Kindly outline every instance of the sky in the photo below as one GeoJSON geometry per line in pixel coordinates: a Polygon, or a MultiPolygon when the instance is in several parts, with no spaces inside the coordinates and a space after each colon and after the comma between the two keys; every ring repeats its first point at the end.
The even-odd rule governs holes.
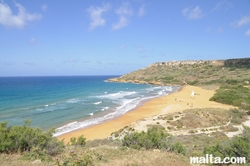
{"type": "Polygon", "coordinates": [[[73,0],[41,0],[37,1],[23,0],[0,0],[0,76],[54,76],[77,75],[122,75],[146,67],[152,63],[159,62],[187,60],[215,60],[250,57],[250,0],[128,0],[73,0]]]}

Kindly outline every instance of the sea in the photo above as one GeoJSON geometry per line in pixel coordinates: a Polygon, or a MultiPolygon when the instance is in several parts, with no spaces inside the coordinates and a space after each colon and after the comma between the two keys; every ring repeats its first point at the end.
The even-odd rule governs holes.
{"type": "Polygon", "coordinates": [[[107,79],[116,77],[118,76],[51,76],[47,77],[43,76],[44,77],[0,77],[0,122],[8,122],[8,125],[22,125],[26,119],[31,120],[31,127],[38,127],[45,131],[52,128],[55,128],[54,136],[58,136],[71,131],[101,123],[120,116],[132,110],[147,101],[154,98],[170,94],[172,92],[176,91],[181,87],[175,86],[156,86],[147,84],[121,83],[108,82],[107,79]]]}

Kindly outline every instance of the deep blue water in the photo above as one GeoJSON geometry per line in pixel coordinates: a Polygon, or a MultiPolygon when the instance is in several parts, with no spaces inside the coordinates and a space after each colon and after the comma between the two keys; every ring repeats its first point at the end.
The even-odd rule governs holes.
{"type": "Polygon", "coordinates": [[[55,136],[63,133],[105,121],[121,115],[141,104],[145,100],[168,94],[173,91],[177,90],[178,87],[154,86],[129,83],[114,83],[104,81],[115,76],[60,76],[56,77],[0,77],[0,122],[4,121],[8,121],[10,125],[21,125],[25,119],[30,119],[32,122],[32,126],[43,128],[41,129],[57,128],[55,136]]]}

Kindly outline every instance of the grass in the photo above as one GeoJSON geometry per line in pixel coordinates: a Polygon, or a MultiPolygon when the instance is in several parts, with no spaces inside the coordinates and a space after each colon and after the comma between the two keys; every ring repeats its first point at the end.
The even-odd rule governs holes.
{"type": "MultiPolygon", "coordinates": [[[[176,154],[163,151],[145,150],[140,150],[123,148],[115,148],[111,146],[101,146],[92,150],[84,148],[78,148],[74,150],[75,155],[78,160],[82,158],[88,154],[93,157],[91,159],[93,165],[106,166],[137,166],[135,165],[141,166],[145,165],[146,166],[152,166],[150,165],[156,166],[160,165],[165,166],[171,165],[182,166],[189,165],[189,159],[185,156],[181,156],[176,154]]],[[[66,149],[62,155],[56,158],[51,162],[32,163],[35,161],[28,161],[22,160],[20,155],[11,155],[1,154],[0,157],[1,166],[48,166],[46,165],[54,166],[58,165],[57,161],[59,161],[59,164],[62,164],[66,157],[70,157],[69,153],[70,149],[66,149]]]]}

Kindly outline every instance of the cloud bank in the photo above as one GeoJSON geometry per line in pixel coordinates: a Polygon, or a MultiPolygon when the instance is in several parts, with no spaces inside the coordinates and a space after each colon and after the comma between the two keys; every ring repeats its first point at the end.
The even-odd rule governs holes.
{"type": "Polygon", "coordinates": [[[25,27],[29,21],[31,21],[38,20],[42,18],[42,15],[40,14],[34,13],[32,14],[27,12],[26,10],[21,4],[14,2],[15,6],[18,8],[18,12],[17,15],[15,15],[13,14],[11,8],[3,1],[1,2],[0,3],[0,24],[1,24],[6,27],[15,28],[21,29],[25,27]]]}
{"type": "Polygon", "coordinates": [[[243,17],[239,20],[234,22],[233,24],[232,22],[232,26],[237,27],[242,27],[240,26],[246,25],[250,23],[250,16],[245,16],[243,17]]]}
{"type": "Polygon", "coordinates": [[[137,16],[140,17],[144,16],[145,14],[145,5],[142,5],[139,9],[137,16]]]}
{"type": "Polygon", "coordinates": [[[228,11],[229,9],[234,7],[232,3],[228,2],[228,0],[225,0],[218,2],[214,8],[211,10],[214,11],[222,9],[225,11],[228,11]]]}
{"type": "Polygon", "coordinates": [[[194,7],[193,9],[189,7],[187,7],[182,10],[182,14],[189,19],[200,19],[202,16],[202,11],[199,6],[194,7]]]}
{"type": "Polygon", "coordinates": [[[246,31],[245,34],[245,35],[250,37],[250,29],[246,31]]]}
{"type": "Polygon", "coordinates": [[[128,25],[129,23],[129,17],[133,15],[133,11],[129,3],[127,2],[123,2],[122,6],[115,10],[115,12],[119,17],[119,21],[117,23],[113,24],[112,29],[115,30],[122,28],[128,25]]]}
{"type": "Polygon", "coordinates": [[[103,17],[102,19],[102,15],[105,11],[106,12],[110,9],[110,5],[109,4],[105,4],[101,7],[94,7],[92,6],[87,9],[88,14],[89,13],[91,21],[89,28],[89,30],[92,30],[99,26],[104,26],[106,22],[106,21],[103,17]]]}

